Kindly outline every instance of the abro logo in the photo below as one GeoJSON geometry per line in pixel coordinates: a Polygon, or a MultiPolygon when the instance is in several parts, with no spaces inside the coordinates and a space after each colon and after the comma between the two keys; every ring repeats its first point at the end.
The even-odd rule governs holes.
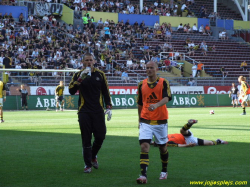
{"type": "Polygon", "coordinates": [[[160,101],[157,97],[153,91],[151,94],[147,99],[147,103],[156,103],[160,101]]]}

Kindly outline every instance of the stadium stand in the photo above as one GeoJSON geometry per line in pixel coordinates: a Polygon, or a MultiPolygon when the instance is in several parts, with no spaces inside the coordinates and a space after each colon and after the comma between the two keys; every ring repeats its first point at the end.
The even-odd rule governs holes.
{"type": "MultiPolygon", "coordinates": [[[[166,76],[169,80],[171,85],[186,85],[191,73],[191,69],[186,68],[185,63],[197,63],[200,61],[204,64],[205,78],[201,77],[197,79],[197,85],[229,85],[240,75],[249,76],[249,71],[242,71],[240,64],[245,60],[249,65],[250,53],[250,46],[246,43],[237,42],[231,39],[231,35],[228,40],[221,40],[218,36],[214,36],[205,32],[196,32],[192,31],[192,26],[188,23],[184,23],[184,28],[180,30],[168,23],[152,27],[139,24],[130,24],[126,20],[124,23],[120,22],[116,24],[107,20],[103,20],[103,28],[97,24],[98,20],[92,23],[94,20],[88,12],[84,12],[88,19],[88,23],[75,26],[69,25],[61,21],[53,15],[39,17],[30,15],[29,19],[25,22],[22,16],[14,19],[9,15],[0,15],[1,37],[2,39],[0,49],[2,53],[9,55],[0,57],[0,66],[6,62],[7,58],[12,59],[12,64],[11,68],[36,69],[66,69],[68,68],[81,69],[81,59],[86,51],[92,52],[97,60],[96,68],[97,67],[106,73],[110,85],[135,85],[146,76],[141,59],[147,60],[157,60],[162,71],[164,66],[163,59],[168,58],[177,65],[161,76],[166,76]],[[127,83],[121,79],[121,73],[128,69],[128,75],[130,79],[127,83]],[[224,66],[228,72],[228,76],[222,80],[222,76],[219,69],[224,66]],[[169,55],[178,51],[181,55],[181,59],[176,59],[169,55]],[[190,55],[190,49],[188,45],[192,41],[196,47],[191,48],[195,55],[190,55]],[[161,52],[164,51],[169,53],[162,59],[161,52]],[[130,57],[132,61],[131,67],[127,65],[127,61],[130,57]],[[110,33],[105,33],[104,27],[109,27],[110,33]],[[164,37],[167,30],[171,38],[164,37]],[[206,43],[206,49],[202,49],[202,43],[206,43]],[[168,47],[164,48],[165,43],[168,47]],[[180,75],[186,75],[186,78],[180,75]]],[[[47,86],[57,84],[58,80],[62,79],[63,73],[11,73],[11,84],[25,83],[28,85],[36,85],[47,86]]],[[[123,1],[117,5],[110,6],[102,5],[103,1],[98,5],[99,1],[89,1],[80,9],[89,11],[94,8],[101,11],[129,13],[132,5],[134,6],[134,11],[138,11],[138,1],[123,1]],[[126,6],[128,12],[122,12],[126,6]]],[[[157,5],[152,1],[145,1],[146,6],[143,14],[149,14],[160,15],[165,14],[170,10],[170,16],[176,16],[182,14],[179,10],[183,5],[182,1],[169,1],[170,3],[157,5]]],[[[203,5],[209,13],[213,5],[211,1],[196,0],[195,4],[191,4],[186,12],[192,11],[189,16],[195,16],[200,17],[198,12],[203,5]]],[[[219,3],[218,10],[220,14],[221,18],[226,18],[241,19],[236,13],[228,10],[225,6],[219,3]]],[[[79,4],[72,1],[62,1],[71,8],[75,8],[79,4]]],[[[71,73],[66,73],[66,84],[70,81],[71,73]]],[[[6,6],[6,1],[1,1],[6,6]]]]}

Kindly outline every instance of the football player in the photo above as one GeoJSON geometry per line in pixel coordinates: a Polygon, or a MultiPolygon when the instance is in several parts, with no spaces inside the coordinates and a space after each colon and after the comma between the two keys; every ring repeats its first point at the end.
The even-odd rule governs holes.
{"type": "MultiPolygon", "coordinates": [[[[180,133],[173,134],[169,134],[168,137],[168,139],[167,146],[174,147],[187,147],[202,146],[215,145],[224,144],[228,144],[228,142],[220,139],[218,139],[215,141],[206,140],[198,138],[193,136],[193,133],[189,130],[192,126],[194,124],[198,122],[198,120],[191,119],[180,129],[180,133]]],[[[150,143],[155,145],[155,143],[154,142],[150,143]]]]}
{"type": "Polygon", "coordinates": [[[56,112],[58,111],[59,107],[59,102],[60,104],[60,110],[63,111],[64,101],[63,95],[64,89],[64,85],[63,81],[60,81],[60,85],[57,86],[55,90],[56,100],[57,104],[56,102],[56,112]]]}
{"type": "Polygon", "coordinates": [[[249,106],[250,104],[250,88],[247,82],[246,83],[246,78],[242,76],[239,76],[238,80],[241,85],[241,92],[239,98],[240,103],[241,101],[242,110],[243,108],[243,113],[240,115],[246,115],[246,113],[245,109],[247,102],[249,106]]]}

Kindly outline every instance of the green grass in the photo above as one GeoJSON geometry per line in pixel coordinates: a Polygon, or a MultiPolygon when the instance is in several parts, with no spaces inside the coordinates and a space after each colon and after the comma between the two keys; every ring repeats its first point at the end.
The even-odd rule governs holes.
{"type": "MultiPolygon", "coordinates": [[[[138,186],[135,180],[140,175],[139,160],[140,147],[138,142],[137,115],[137,109],[129,109],[125,110],[113,110],[113,117],[111,121],[107,123],[107,135],[102,148],[98,155],[98,160],[101,167],[89,174],[83,174],[84,165],[82,155],[80,132],[77,119],[76,111],[54,112],[56,111],[24,111],[12,112],[4,111],[4,116],[5,122],[0,125],[0,187],[76,187],[80,186],[93,187],[117,187],[138,186]]],[[[191,118],[198,119],[199,123],[194,125],[191,129],[195,136],[203,139],[214,140],[220,138],[229,142],[229,145],[209,146],[199,146],[191,148],[178,148],[170,147],[169,152],[168,179],[163,181],[158,180],[161,167],[158,148],[152,146],[149,154],[150,158],[150,164],[148,170],[148,187],[166,186],[169,187],[182,187],[191,186],[190,181],[207,181],[211,180],[218,181],[247,181],[249,187],[250,183],[250,111],[247,107],[247,116],[242,116],[238,115],[243,112],[241,108],[213,108],[215,111],[215,115],[209,115],[210,108],[170,108],[169,113],[170,117],[169,122],[169,133],[177,133],[187,120],[191,118]]]]}

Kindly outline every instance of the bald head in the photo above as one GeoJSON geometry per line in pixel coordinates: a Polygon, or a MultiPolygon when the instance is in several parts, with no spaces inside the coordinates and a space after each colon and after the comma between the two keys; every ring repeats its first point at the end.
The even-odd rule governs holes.
{"type": "Polygon", "coordinates": [[[153,61],[149,61],[146,65],[147,66],[155,66],[153,67],[158,68],[158,66],[157,62],[153,61]]]}

